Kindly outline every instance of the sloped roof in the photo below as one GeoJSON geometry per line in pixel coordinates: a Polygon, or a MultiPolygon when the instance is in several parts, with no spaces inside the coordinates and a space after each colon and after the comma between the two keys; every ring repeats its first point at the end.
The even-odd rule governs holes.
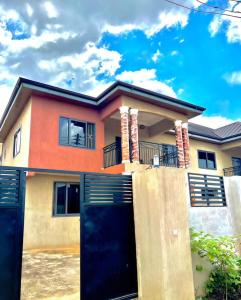
{"type": "Polygon", "coordinates": [[[189,122],[189,133],[197,135],[201,135],[202,136],[216,139],[220,139],[220,136],[217,134],[216,134],[214,129],[204,126],[189,122]]]}
{"type": "Polygon", "coordinates": [[[214,131],[222,138],[228,138],[239,135],[241,134],[241,122],[235,122],[230,124],[219,128],[214,131]]]}
{"type": "Polygon", "coordinates": [[[224,141],[234,137],[241,137],[241,122],[235,122],[225,126],[215,129],[189,122],[189,133],[192,134],[217,140],[222,141],[224,141]]]}

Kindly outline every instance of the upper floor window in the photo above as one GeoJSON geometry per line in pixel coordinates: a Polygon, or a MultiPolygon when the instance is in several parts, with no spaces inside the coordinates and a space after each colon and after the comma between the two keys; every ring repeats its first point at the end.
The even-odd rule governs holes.
{"type": "Polygon", "coordinates": [[[70,215],[79,214],[80,212],[80,187],[79,183],[74,183],[58,182],[56,183],[55,184],[55,192],[54,211],[54,215],[70,215]]]}
{"type": "Polygon", "coordinates": [[[199,168],[208,169],[216,169],[216,162],[215,153],[211,152],[203,151],[198,151],[198,158],[199,168]]]}
{"type": "Polygon", "coordinates": [[[14,157],[18,154],[20,153],[21,143],[21,129],[20,127],[14,135],[13,153],[13,157],[14,157]]]}
{"type": "Polygon", "coordinates": [[[70,119],[62,117],[60,119],[59,136],[60,144],[63,145],[68,145],[76,147],[92,149],[96,148],[95,147],[95,124],[77,120],[70,119]]]}

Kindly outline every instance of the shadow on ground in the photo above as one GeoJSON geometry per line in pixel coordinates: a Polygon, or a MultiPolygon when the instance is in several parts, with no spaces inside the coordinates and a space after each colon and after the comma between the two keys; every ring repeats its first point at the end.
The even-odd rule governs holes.
{"type": "Polygon", "coordinates": [[[21,300],[80,300],[80,259],[79,248],[66,249],[36,250],[24,251],[23,258],[22,281],[22,285],[21,300]]]}

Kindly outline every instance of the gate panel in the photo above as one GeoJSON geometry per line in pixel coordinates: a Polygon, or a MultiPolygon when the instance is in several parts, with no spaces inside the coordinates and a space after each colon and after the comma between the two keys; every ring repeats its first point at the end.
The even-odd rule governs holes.
{"type": "Polygon", "coordinates": [[[10,170],[0,167],[0,300],[20,300],[21,273],[22,255],[23,231],[23,211],[24,201],[25,179],[25,173],[22,171],[10,169],[10,170]]]}
{"type": "Polygon", "coordinates": [[[81,210],[81,300],[106,300],[119,298],[120,299],[133,299],[137,294],[137,279],[136,260],[135,239],[133,209],[132,194],[132,181],[131,176],[90,174],[84,174],[81,179],[81,189],[82,193],[81,210]]]}

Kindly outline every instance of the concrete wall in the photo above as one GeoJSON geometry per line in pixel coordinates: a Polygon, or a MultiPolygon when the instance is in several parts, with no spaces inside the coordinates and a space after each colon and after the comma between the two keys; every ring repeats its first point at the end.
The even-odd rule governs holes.
{"type": "Polygon", "coordinates": [[[24,245],[24,249],[46,248],[59,247],[65,247],[79,245],[80,241],[80,217],[76,216],[72,217],[68,216],[64,217],[53,217],[53,210],[54,188],[54,182],[58,181],[69,182],[79,182],[79,176],[69,176],[47,175],[42,175],[38,174],[27,178],[26,190],[25,209],[24,245]]]}
{"type": "Polygon", "coordinates": [[[26,167],[28,166],[29,156],[30,131],[31,117],[31,111],[32,103],[30,100],[25,107],[12,128],[9,133],[3,144],[2,151],[2,165],[9,166],[19,166],[26,167]],[[13,157],[13,150],[14,136],[16,132],[20,127],[21,129],[21,143],[20,152],[17,156],[13,157]]]}
{"type": "Polygon", "coordinates": [[[136,99],[123,95],[124,96],[120,96],[122,104],[123,105],[134,108],[137,108],[139,111],[151,113],[164,117],[165,119],[174,120],[181,120],[185,122],[188,120],[186,115],[183,114],[175,111],[173,111],[164,107],[161,107],[157,105],[151,104],[141,100],[136,99]]]}
{"type": "MultiPolygon", "coordinates": [[[[202,230],[208,233],[215,235],[241,235],[241,176],[234,176],[232,177],[224,177],[225,188],[227,205],[226,207],[191,207],[189,198],[188,196],[189,210],[189,221],[191,226],[198,230],[202,230]]],[[[204,259],[201,259],[198,255],[193,255],[193,269],[195,289],[197,295],[205,295],[204,285],[208,278],[211,268],[210,264],[204,259]],[[201,272],[197,272],[195,269],[196,265],[202,265],[205,269],[201,272]]]]}
{"type": "Polygon", "coordinates": [[[133,178],[134,206],[136,233],[137,261],[138,271],[139,299],[148,300],[168,300],[172,299],[185,300],[194,299],[194,294],[189,232],[188,215],[188,209],[186,200],[187,194],[187,178],[185,170],[172,168],[161,168],[134,173],[133,178]]]}
{"type": "Polygon", "coordinates": [[[230,177],[224,177],[225,190],[226,194],[228,209],[229,207],[231,217],[233,230],[233,234],[237,235],[241,235],[241,176],[234,176],[230,177]]]}
{"type": "Polygon", "coordinates": [[[234,235],[241,234],[241,176],[234,176],[230,177],[224,177],[225,190],[227,206],[225,207],[191,207],[189,198],[188,196],[189,214],[190,226],[194,227],[198,230],[203,230],[209,233],[216,235],[234,235]]]}

